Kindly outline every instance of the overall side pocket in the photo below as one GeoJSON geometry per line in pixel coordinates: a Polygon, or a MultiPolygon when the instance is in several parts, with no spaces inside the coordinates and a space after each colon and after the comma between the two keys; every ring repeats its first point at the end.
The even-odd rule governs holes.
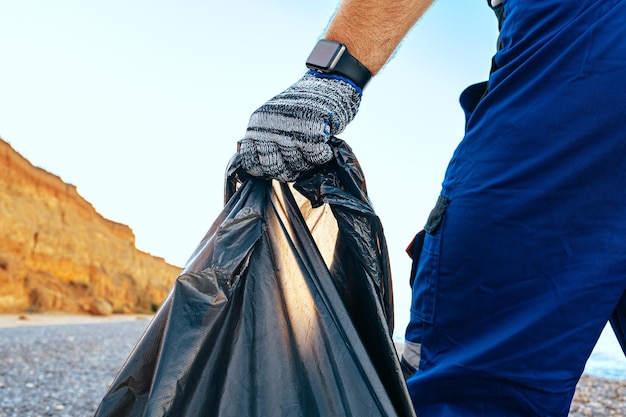
{"type": "MultiPolygon", "coordinates": [[[[421,247],[418,254],[413,253],[412,277],[414,277],[414,281],[412,281],[412,310],[414,317],[427,323],[432,324],[434,320],[437,284],[441,247],[441,226],[444,219],[445,212],[450,202],[446,197],[440,196],[435,207],[431,212],[423,231],[417,235],[413,242],[421,238],[421,247]]],[[[410,248],[416,249],[418,245],[411,245],[410,248]]]]}

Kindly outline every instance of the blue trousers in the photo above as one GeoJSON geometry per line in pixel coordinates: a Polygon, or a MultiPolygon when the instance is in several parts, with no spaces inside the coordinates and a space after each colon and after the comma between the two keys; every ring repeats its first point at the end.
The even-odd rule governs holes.
{"type": "Polygon", "coordinates": [[[406,381],[419,417],[448,416],[567,416],[574,390],[585,364],[607,320],[611,319],[623,343],[626,324],[626,112],[623,95],[626,90],[626,1],[503,0],[507,17],[501,31],[502,50],[494,56],[498,69],[490,76],[487,93],[473,100],[475,89],[468,89],[462,97],[467,116],[466,134],[452,158],[443,183],[442,195],[427,224],[416,267],[410,323],[406,332],[407,342],[422,348],[418,371],[406,381]]]}

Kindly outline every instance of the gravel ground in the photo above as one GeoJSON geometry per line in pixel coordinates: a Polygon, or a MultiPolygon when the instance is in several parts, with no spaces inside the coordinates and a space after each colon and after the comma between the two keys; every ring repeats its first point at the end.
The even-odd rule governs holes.
{"type": "Polygon", "coordinates": [[[148,321],[138,320],[117,323],[83,324],[0,328],[0,417],[36,417],[40,416],[77,417],[92,416],[110,383],[146,327],[148,321]]]}
{"type": "MultiPolygon", "coordinates": [[[[59,325],[0,328],[0,417],[87,417],[92,416],[111,381],[147,325],[146,319],[112,323],[59,325]]],[[[610,416],[626,417],[626,382],[584,375],[579,384],[569,417],[610,416]]]]}

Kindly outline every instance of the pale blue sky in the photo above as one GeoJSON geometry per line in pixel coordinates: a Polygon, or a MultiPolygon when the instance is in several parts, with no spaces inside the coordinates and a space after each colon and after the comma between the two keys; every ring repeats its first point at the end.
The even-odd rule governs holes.
{"type": "MultiPolygon", "coordinates": [[[[0,136],[30,161],[69,182],[107,218],[130,226],[135,231],[138,248],[182,266],[222,207],[223,171],[246,127],[249,116],[261,104],[300,78],[305,70],[303,63],[337,5],[335,0],[296,1],[290,0],[169,1],[85,0],[0,0],[0,136]]],[[[353,146],[368,179],[370,196],[384,225],[391,252],[398,308],[395,316],[400,331],[408,319],[409,290],[407,281],[410,265],[403,249],[422,226],[437,197],[445,167],[462,134],[463,120],[457,97],[466,85],[486,79],[496,40],[496,20],[483,0],[439,0],[407,38],[397,55],[366,89],[359,115],[342,137],[353,146]]]]}

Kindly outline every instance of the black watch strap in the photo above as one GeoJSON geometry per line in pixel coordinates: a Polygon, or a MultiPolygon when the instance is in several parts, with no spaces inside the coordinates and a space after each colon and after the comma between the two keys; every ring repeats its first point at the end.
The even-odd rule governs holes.
{"type": "Polygon", "coordinates": [[[307,67],[322,73],[339,75],[345,77],[351,81],[362,90],[367,84],[372,76],[371,72],[357,59],[348,52],[346,46],[338,42],[322,39],[317,44],[309,56],[306,63],[307,67]]]}
{"type": "Polygon", "coordinates": [[[372,76],[369,70],[359,61],[346,50],[345,50],[334,68],[331,72],[345,76],[362,89],[365,87],[370,80],[372,76]]]}

